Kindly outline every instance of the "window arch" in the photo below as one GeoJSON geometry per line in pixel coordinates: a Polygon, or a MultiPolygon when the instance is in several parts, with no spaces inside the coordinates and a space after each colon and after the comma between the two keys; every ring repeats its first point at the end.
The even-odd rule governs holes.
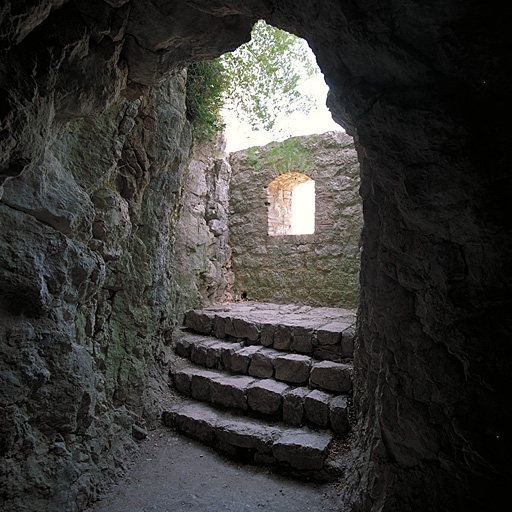
{"type": "Polygon", "coordinates": [[[267,186],[268,222],[268,234],[272,236],[295,235],[313,234],[315,229],[315,181],[308,176],[295,170],[280,175],[267,186]]]}

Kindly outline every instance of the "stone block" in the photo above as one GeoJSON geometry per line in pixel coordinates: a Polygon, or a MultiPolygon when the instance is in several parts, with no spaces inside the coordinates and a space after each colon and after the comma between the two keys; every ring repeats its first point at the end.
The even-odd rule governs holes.
{"type": "Polygon", "coordinates": [[[214,445],[216,449],[227,454],[228,455],[232,457],[236,457],[237,453],[237,449],[235,446],[223,441],[221,441],[217,436],[215,439],[215,443],[214,445]]]}
{"type": "Polygon", "coordinates": [[[343,331],[341,341],[341,358],[348,358],[346,357],[352,358],[354,353],[354,348],[355,328],[348,328],[343,331]]]}
{"type": "Polygon", "coordinates": [[[235,352],[241,348],[241,344],[225,342],[221,347],[220,352],[221,350],[221,362],[222,368],[226,369],[227,371],[231,371],[231,365],[232,357],[235,352]]]}
{"type": "Polygon", "coordinates": [[[329,417],[330,403],[333,397],[332,395],[319,390],[314,390],[307,395],[304,399],[305,418],[312,423],[322,427],[327,427],[329,423],[329,417]]]}
{"type": "Polygon", "coordinates": [[[189,340],[188,339],[184,337],[176,341],[174,348],[175,353],[179,356],[182,357],[186,358],[190,358],[191,348],[191,344],[189,340]]]}
{"type": "Polygon", "coordinates": [[[250,364],[252,356],[262,348],[258,346],[250,346],[236,350],[231,353],[231,359],[230,368],[232,373],[247,374],[248,372],[249,364],[250,364]]]}
{"type": "Polygon", "coordinates": [[[190,391],[191,389],[190,396],[197,400],[204,401],[210,401],[211,397],[211,393],[210,386],[212,378],[214,378],[211,373],[206,370],[204,371],[196,370],[191,376],[190,391]]]}
{"type": "Polygon", "coordinates": [[[227,317],[225,318],[224,327],[225,336],[236,337],[235,332],[235,330],[233,325],[233,321],[231,317],[227,317]]]}
{"type": "Polygon", "coordinates": [[[185,315],[185,326],[199,333],[204,334],[211,334],[213,325],[214,314],[210,312],[190,310],[185,315]]]}
{"type": "Polygon", "coordinates": [[[319,346],[340,344],[341,340],[341,335],[342,331],[347,325],[339,322],[332,322],[320,327],[317,331],[317,338],[319,346]]]}
{"type": "Polygon", "coordinates": [[[222,369],[222,357],[221,357],[224,344],[223,342],[216,341],[216,342],[208,346],[206,352],[206,362],[205,364],[207,368],[213,368],[222,369]]]}
{"type": "Polygon", "coordinates": [[[197,340],[191,343],[190,360],[196,364],[202,366],[206,366],[207,352],[209,347],[218,341],[214,339],[209,340],[197,340]]]}
{"type": "Polygon", "coordinates": [[[299,426],[302,424],[304,417],[304,398],[312,391],[305,387],[298,387],[286,392],[283,397],[283,422],[290,425],[299,426]]]}
{"type": "Polygon", "coordinates": [[[348,416],[348,407],[347,398],[344,396],[338,396],[334,397],[330,403],[330,407],[329,418],[331,428],[336,434],[343,435],[347,434],[350,428],[348,416]]]}
{"type": "Polygon", "coordinates": [[[212,332],[215,337],[219,339],[222,339],[226,337],[226,317],[222,316],[223,315],[216,314],[214,319],[213,322],[212,332]]]}
{"type": "Polygon", "coordinates": [[[261,324],[260,342],[262,346],[268,347],[273,347],[275,324],[261,324]]]}
{"type": "Polygon", "coordinates": [[[186,394],[184,395],[190,396],[191,393],[190,388],[191,377],[192,373],[192,369],[187,367],[187,368],[178,369],[173,372],[173,379],[175,388],[181,393],[186,394]]]}
{"type": "Polygon", "coordinates": [[[218,421],[216,435],[220,442],[236,447],[245,449],[254,450],[263,454],[267,454],[271,453],[274,430],[270,427],[253,422],[250,420],[245,420],[237,419],[236,421],[224,420],[218,421]]]}
{"type": "Polygon", "coordinates": [[[321,361],[321,362],[313,364],[310,374],[310,384],[312,387],[319,388],[337,393],[346,393],[350,391],[352,384],[352,369],[350,365],[328,361],[321,361]]]}
{"type": "Polygon", "coordinates": [[[335,345],[326,345],[318,346],[314,349],[313,353],[313,357],[317,359],[326,360],[337,362],[341,361],[341,344],[337,344],[335,345]]]}
{"type": "Polygon", "coordinates": [[[215,414],[208,410],[203,408],[198,404],[189,404],[170,411],[166,411],[163,415],[165,425],[172,427],[176,427],[179,431],[184,432],[191,437],[206,443],[210,444],[214,441],[216,424],[217,418],[215,414]]]}
{"type": "Polygon", "coordinates": [[[235,337],[241,339],[247,340],[248,343],[254,344],[259,342],[260,334],[260,327],[257,323],[249,321],[243,318],[234,318],[232,321],[235,337]]]}
{"type": "Polygon", "coordinates": [[[324,465],[324,460],[326,456],[328,447],[332,439],[331,435],[327,433],[318,433],[310,431],[296,430],[292,430],[282,435],[278,440],[274,442],[272,452],[275,458],[279,461],[286,462],[296,469],[305,470],[315,470],[322,469],[324,465]]]}
{"type": "Polygon", "coordinates": [[[266,454],[262,454],[258,452],[254,454],[254,461],[256,464],[267,465],[273,465],[276,461],[275,457],[271,455],[266,454]]]}
{"type": "Polygon", "coordinates": [[[257,381],[249,387],[247,392],[248,404],[251,409],[257,412],[270,415],[281,415],[282,410],[283,398],[284,393],[289,389],[289,385],[270,379],[265,379],[260,381],[257,381]]]}
{"type": "Polygon", "coordinates": [[[305,327],[296,325],[293,329],[293,336],[291,342],[291,350],[298,353],[311,355],[313,352],[313,341],[314,331],[305,327]]]}
{"type": "Polygon", "coordinates": [[[248,372],[249,375],[264,379],[268,378],[272,378],[274,374],[274,362],[276,358],[279,354],[273,350],[262,347],[259,351],[254,353],[252,356],[248,372]]]}
{"type": "Polygon", "coordinates": [[[290,350],[292,337],[292,326],[282,325],[284,324],[280,324],[275,326],[274,330],[273,343],[273,348],[277,350],[286,351],[290,350]]]}
{"type": "Polygon", "coordinates": [[[218,405],[245,410],[248,408],[247,401],[247,388],[254,382],[254,378],[243,376],[235,376],[225,377],[221,376],[211,382],[211,402],[218,405]]]}
{"type": "Polygon", "coordinates": [[[307,383],[309,379],[309,375],[311,364],[311,360],[308,356],[296,354],[288,354],[279,356],[275,360],[275,378],[278,380],[301,385],[307,383]]]}

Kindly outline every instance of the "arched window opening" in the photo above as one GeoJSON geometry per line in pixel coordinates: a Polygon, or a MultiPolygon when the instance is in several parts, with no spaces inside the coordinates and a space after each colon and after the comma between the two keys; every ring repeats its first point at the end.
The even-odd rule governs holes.
{"type": "Polygon", "coordinates": [[[268,232],[269,236],[302,235],[313,234],[315,229],[315,181],[301,172],[291,171],[283,174],[273,180],[267,187],[268,221],[268,232]]]}

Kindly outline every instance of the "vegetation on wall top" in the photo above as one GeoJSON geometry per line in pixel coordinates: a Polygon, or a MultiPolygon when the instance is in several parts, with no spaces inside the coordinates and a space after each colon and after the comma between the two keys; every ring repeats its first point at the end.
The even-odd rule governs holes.
{"type": "Polygon", "coordinates": [[[263,148],[255,147],[248,149],[246,153],[247,162],[252,166],[255,171],[259,171],[265,166],[272,166],[278,175],[291,171],[297,171],[305,173],[314,165],[314,159],[309,150],[301,144],[299,138],[291,138],[281,142],[272,142],[263,148]]]}

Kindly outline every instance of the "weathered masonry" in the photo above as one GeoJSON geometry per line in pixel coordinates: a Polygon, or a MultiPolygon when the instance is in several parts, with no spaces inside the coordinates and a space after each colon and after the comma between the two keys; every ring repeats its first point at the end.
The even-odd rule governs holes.
{"type": "Polygon", "coordinates": [[[360,252],[359,247],[362,224],[362,210],[359,192],[359,166],[353,140],[350,136],[340,132],[330,132],[325,134],[293,138],[286,141],[234,153],[230,158],[232,169],[230,185],[229,242],[232,251],[232,267],[234,278],[233,294],[239,297],[243,295],[252,300],[298,303],[320,306],[356,307],[358,301],[360,252]],[[308,212],[308,204],[300,206],[300,213],[310,214],[314,220],[307,226],[309,233],[294,234],[292,227],[292,195],[299,184],[314,183],[314,207],[308,212]]]}

